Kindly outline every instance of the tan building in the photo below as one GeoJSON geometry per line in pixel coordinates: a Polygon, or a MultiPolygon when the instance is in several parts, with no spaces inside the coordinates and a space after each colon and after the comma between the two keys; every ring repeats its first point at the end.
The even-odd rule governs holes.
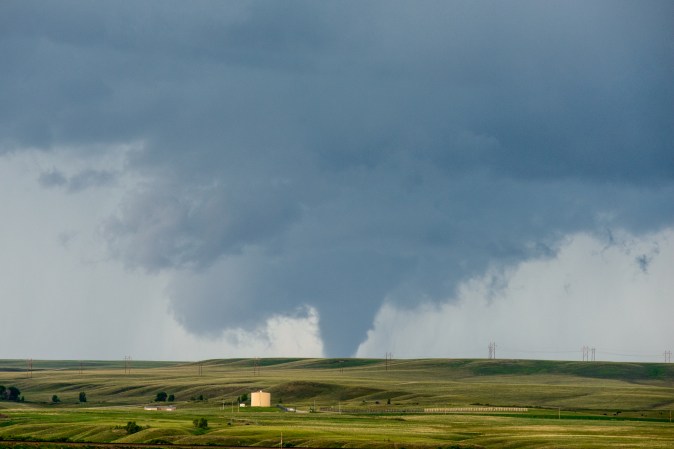
{"type": "Polygon", "coordinates": [[[271,407],[271,394],[267,392],[260,391],[251,393],[251,407],[271,407]]]}

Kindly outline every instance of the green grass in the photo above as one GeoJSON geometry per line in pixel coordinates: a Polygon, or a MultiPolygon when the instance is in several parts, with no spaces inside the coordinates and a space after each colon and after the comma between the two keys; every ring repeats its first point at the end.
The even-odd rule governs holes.
{"type": "Polygon", "coordinates": [[[210,360],[202,362],[202,376],[196,363],[133,361],[130,375],[124,373],[123,361],[84,362],[80,372],[80,361],[33,361],[32,379],[25,371],[25,361],[0,360],[0,385],[20,387],[26,403],[0,402],[0,440],[74,441],[92,443],[107,442],[278,446],[282,434],[285,443],[308,447],[436,448],[441,447],[537,448],[674,447],[674,424],[669,422],[669,410],[674,408],[674,365],[667,364],[490,360],[394,360],[387,366],[383,359],[312,359],[280,358],[255,360],[251,359],[210,360]],[[529,413],[454,414],[440,415],[403,413],[407,410],[428,407],[461,407],[485,405],[530,407],[529,413]],[[237,396],[260,389],[272,392],[272,400],[304,413],[286,413],[277,408],[260,409],[232,407],[237,396]],[[151,403],[158,391],[176,394],[177,412],[144,411],[141,406],[151,403]],[[307,413],[311,408],[333,407],[372,413],[307,413]],[[128,436],[123,428],[128,421],[135,421],[145,429],[128,436]],[[195,429],[191,421],[200,417],[208,419],[208,430],[195,429]],[[88,403],[80,404],[77,400],[80,391],[87,392],[88,403]],[[54,393],[62,399],[61,404],[50,404],[54,393]],[[207,397],[203,402],[189,399],[200,395],[207,397]]]}

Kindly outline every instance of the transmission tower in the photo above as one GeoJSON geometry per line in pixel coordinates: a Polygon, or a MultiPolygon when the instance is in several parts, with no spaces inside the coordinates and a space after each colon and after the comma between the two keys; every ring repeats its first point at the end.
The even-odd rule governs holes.
{"type": "Polygon", "coordinates": [[[28,376],[30,378],[34,377],[32,376],[33,366],[33,359],[31,358],[32,359],[27,359],[26,364],[27,362],[27,366],[28,376]]]}
{"type": "Polygon", "coordinates": [[[488,347],[489,351],[489,359],[496,359],[496,343],[492,341],[493,342],[490,342],[488,347]]]}
{"type": "Polygon", "coordinates": [[[392,360],[393,354],[389,352],[388,351],[385,355],[385,367],[386,371],[388,371],[392,360]]]}
{"type": "Polygon", "coordinates": [[[664,352],[665,363],[671,363],[671,358],[672,352],[669,350],[668,350],[664,352]]]}
{"type": "Polygon", "coordinates": [[[259,363],[259,358],[255,357],[253,361],[253,374],[255,375],[259,375],[260,368],[259,363]]]}
{"type": "Polygon", "coordinates": [[[591,361],[595,361],[595,354],[596,350],[593,346],[591,349],[591,361]]]}
{"type": "Polygon", "coordinates": [[[131,372],[131,356],[127,356],[124,356],[124,370],[125,374],[130,374],[131,372]]]}

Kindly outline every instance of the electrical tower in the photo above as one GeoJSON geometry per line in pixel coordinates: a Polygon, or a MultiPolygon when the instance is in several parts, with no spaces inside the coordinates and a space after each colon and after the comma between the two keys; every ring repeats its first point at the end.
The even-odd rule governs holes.
{"type": "Polygon", "coordinates": [[[131,356],[127,356],[124,356],[124,370],[125,374],[130,374],[131,372],[131,356]]]}
{"type": "Polygon", "coordinates": [[[198,362],[198,375],[201,376],[203,375],[203,362],[198,362]]]}
{"type": "Polygon", "coordinates": [[[595,361],[595,354],[596,350],[593,346],[591,349],[591,361],[595,361]]]}
{"type": "Polygon", "coordinates": [[[33,359],[27,359],[26,364],[27,362],[27,367],[28,377],[30,378],[34,377],[32,376],[33,366],[33,359]]]}
{"type": "Polygon", "coordinates": [[[259,363],[259,358],[256,357],[253,361],[253,374],[255,375],[259,375],[260,368],[259,363]]]}
{"type": "Polygon", "coordinates": [[[493,342],[490,342],[488,347],[489,351],[489,359],[496,359],[496,343],[492,341],[493,342]]]}
{"type": "Polygon", "coordinates": [[[665,363],[671,363],[671,358],[672,352],[669,350],[668,350],[664,352],[664,355],[665,363]]]}
{"type": "Polygon", "coordinates": [[[388,352],[387,352],[385,356],[385,367],[386,371],[388,371],[393,354],[388,352]]]}

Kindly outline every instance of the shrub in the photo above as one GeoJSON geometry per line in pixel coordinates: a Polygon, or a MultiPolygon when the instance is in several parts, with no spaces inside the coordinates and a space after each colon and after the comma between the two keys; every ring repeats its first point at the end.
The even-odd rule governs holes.
{"type": "Polygon", "coordinates": [[[133,434],[138,432],[142,430],[141,426],[137,425],[135,421],[129,421],[125,427],[127,434],[133,434]]]}
{"type": "Polygon", "coordinates": [[[208,428],[208,423],[207,419],[202,417],[202,418],[195,419],[193,420],[193,424],[196,428],[200,429],[204,429],[208,428]]]}
{"type": "Polygon", "coordinates": [[[7,387],[0,385],[0,400],[20,401],[21,396],[21,392],[17,387],[13,386],[7,387]]]}
{"type": "Polygon", "coordinates": [[[57,395],[53,395],[51,401],[52,399],[52,403],[57,403],[61,402],[59,397],[57,395]]]}
{"type": "Polygon", "coordinates": [[[86,393],[84,392],[80,392],[79,395],[79,402],[82,403],[87,402],[86,393]]]}
{"type": "Polygon", "coordinates": [[[169,402],[173,402],[175,401],[175,397],[174,394],[170,394],[169,396],[168,394],[168,400],[169,402]]]}
{"type": "Polygon", "coordinates": [[[155,401],[159,402],[163,402],[167,400],[167,393],[162,391],[163,392],[159,392],[156,394],[155,401]]]}

